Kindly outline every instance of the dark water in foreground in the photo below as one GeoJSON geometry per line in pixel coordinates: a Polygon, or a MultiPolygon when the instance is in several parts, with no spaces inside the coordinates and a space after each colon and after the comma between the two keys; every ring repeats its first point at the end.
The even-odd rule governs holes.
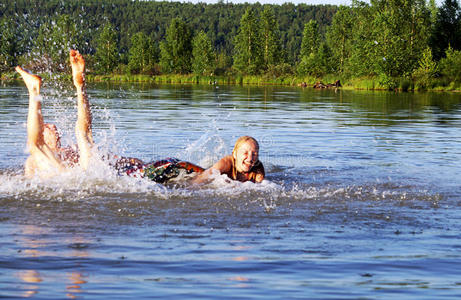
{"type": "MultiPolygon", "coordinates": [[[[25,157],[25,124],[27,108],[26,90],[20,85],[0,87],[0,248],[0,297],[49,299],[66,298],[106,299],[166,298],[219,299],[241,298],[288,299],[459,299],[461,295],[461,183],[461,94],[402,94],[341,91],[318,91],[296,88],[153,86],[89,86],[89,95],[93,107],[94,131],[100,150],[134,156],[147,160],[176,156],[208,167],[221,156],[230,152],[236,137],[249,133],[260,141],[262,160],[266,168],[267,180],[260,185],[235,183],[218,176],[210,186],[191,187],[179,182],[164,186],[132,178],[117,177],[104,163],[95,161],[93,169],[86,173],[78,170],[50,180],[26,179],[20,173],[25,157]]],[[[75,108],[71,87],[48,87],[44,89],[44,113],[46,121],[58,123],[65,144],[72,142],[75,108]]]]}

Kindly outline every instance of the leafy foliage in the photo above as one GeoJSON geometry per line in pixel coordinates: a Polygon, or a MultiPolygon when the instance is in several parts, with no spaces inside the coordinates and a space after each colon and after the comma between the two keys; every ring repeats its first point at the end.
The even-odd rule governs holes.
{"type": "Polygon", "coordinates": [[[117,37],[116,32],[111,23],[107,23],[103,28],[96,41],[97,49],[96,47],[95,59],[97,62],[96,67],[99,72],[110,73],[114,70],[118,63],[119,59],[119,54],[117,46],[117,37]]]}
{"type": "Polygon", "coordinates": [[[438,70],[438,67],[435,61],[433,60],[432,51],[428,46],[422,54],[422,56],[419,61],[419,66],[413,73],[413,77],[419,86],[424,89],[428,88],[437,74],[438,70]]]}
{"type": "Polygon", "coordinates": [[[234,41],[235,48],[234,51],[234,68],[242,73],[253,75],[258,73],[262,70],[263,64],[263,53],[261,29],[255,13],[252,8],[248,8],[242,17],[238,33],[234,41]]]}
{"type": "Polygon", "coordinates": [[[335,17],[330,33],[330,48],[335,49],[332,44],[335,37],[344,38],[338,51],[333,50],[343,69],[353,76],[379,76],[381,84],[391,89],[398,87],[400,78],[409,76],[418,66],[418,61],[428,44],[430,33],[430,12],[424,0],[372,0],[370,5],[362,2],[354,2],[350,12],[343,8],[335,17]]]}
{"type": "Polygon", "coordinates": [[[166,34],[165,41],[161,43],[160,47],[161,53],[160,63],[164,72],[171,73],[185,74],[191,72],[192,46],[192,32],[185,22],[177,18],[172,20],[166,34]]]}
{"type": "Polygon", "coordinates": [[[131,73],[135,74],[146,73],[155,73],[155,64],[158,60],[158,51],[155,47],[150,38],[146,34],[142,32],[138,32],[132,36],[131,42],[131,46],[129,52],[128,69],[131,73]]]}
{"type": "Polygon", "coordinates": [[[13,6],[9,0],[0,0],[0,16],[16,27],[15,35],[18,46],[10,55],[17,58],[30,53],[47,53],[47,48],[38,50],[37,38],[41,27],[63,15],[67,15],[76,26],[79,36],[78,41],[74,40],[82,53],[94,55],[99,46],[97,37],[104,26],[109,23],[117,30],[117,48],[120,55],[119,63],[128,64],[132,36],[138,32],[142,32],[151,39],[152,44],[158,45],[164,41],[169,26],[174,18],[178,18],[184,21],[194,34],[203,30],[210,39],[214,51],[224,59],[226,65],[218,68],[228,68],[233,64],[229,59],[234,53],[234,40],[239,28],[240,20],[247,8],[252,7],[257,15],[268,7],[273,9],[275,18],[279,26],[279,40],[283,55],[289,64],[295,64],[299,53],[303,24],[314,18],[319,24],[319,32],[324,33],[336,10],[336,6],[326,5],[311,5],[286,3],[282,5],[240,4],[226,3],[221,1],[215,4],[170,2],[119,0],[107,0],[103,1],[91,0],[52,1],[46,0],[15,0],[13,6]]]}
{"type": "Polygon", "coordinates": [[[443,57],[445,50],[450,47],[456,50],[461,50],[461,10],[457,0],[445,0],[443,4],[439,9],[437,13],[433,32],[431,36],[431,43],[436,59],[443,57]]]}
{"type": "Polygon", "coordinates": [[[449,47],[446,51],[445,56],[447,56],[440,61],[440,65],[441,73],[445,76],[451,81],[461,82],[461,51],[459,50],[454,50],[453,48],[449,47]]]}
{"type": "Polygon", "coordinates": [[[0,71],[5,71],[12,67],[16,64],[16,59],[15,54],[18,46],[16,40],[16,30],[12,23],[5,19],[2,19],[0,22],[0,71]]]}
{"type": "Polygon", "coordinates": [[[264,64],[266,68],[271,65],[277,65],[282,59],[282,54],[280,40],[279,26],[275,16],[274,9],[270,6],[266,6],[263,11],[261,15],[262,44],[263,48],[263,54],[264,64]]]}
{"type": "Polygon", "coordinates": [[[351,56],[352,49],[353,25],[353,12],[351,8],[345,6],[341,6],[338,10],[334,17],[331,25],[328,29],[327,34],[327,41],[328,45],[331,45],[332,56],[331,60],[333,60],[334,64],[333,66],[336,72],[342,73],[344,72],[345,64],[346,60],[351,56]]]}
{"type": "Polygon", "coordinates": [[[428,30],[429,18],[429,14],[426,8],[424,0],[379,0],[375,2],[375,12],[372,24],[374,40],[377,42],[374,51],[373,59],[375,66],[375,70],[381,77],[383,82],[391,88],[395,88],[395,79],[407,75],[412,72],[417,65],[418,60],[427,44],[429,34],[428,30]]]}
{"type": "Polygon", "coordinates": [[[317,22],[313,20],[310,20],[309,22],[305,24],[303,32],[303,37],[301,45],[300,56],[303,57],[307,57],[311,55],[316,53],[318,49],[320,41],[319,37],[318,26],[317,22]]]}
{"type": "Polygon", "coordinates": [[[0,0],[0,72],[9,71],[17,62],[30,67],[55,71],[68,71],[67,54],[69,48],[77,48],[88,57],[88,68],[101,74],[127,70],[132,73],[151,74],[163,73],[228,74],[250,75],[264,73],[269,77],[291,74],[322,76],[335,74],[345,78],[370,77],[389,88],[401,87],[403,82],[427,85],[439,75],[459,82],[459,52],[461,48],[461,10],[457,0],[445,0],[438,9],[434,0],[372,0],[365,2],[354,0],[351,6],[312,5],[285,3],[281,5],[241,4],[219,2],[215,4],[120,0],[74,0],[68,1],[50,0],[0,0]]]}
{"type": "Polygon", "coordinates": [[[311,21],[305,24],[305,28],[303,34],[302,44],[300,52],[301,54],[301,61],[298,66],[298,74],[302,76],[307,75],[322,76],[333,72],[333,55],[331,50],[327,43],[319,39],[318,26],[316,22],[311,20],[311,21]]]}
{"type": "Polygon", "coordinates": [[[204,31],[200,31],[193,39],[193,49],[192,54],[193,58],[192,69],[195,74],[204,75],[209,75],[213,72],[215,60],[214,58],[214,54],[210,40],[204,31]]]}

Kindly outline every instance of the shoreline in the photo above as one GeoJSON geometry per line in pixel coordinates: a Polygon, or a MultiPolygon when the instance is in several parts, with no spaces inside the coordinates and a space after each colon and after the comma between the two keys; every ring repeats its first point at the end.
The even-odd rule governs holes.
{"type": "MultiPolygon", "coordinates": [[[[191,74],[187,75],[172,74],[166,75],[136,75],[124,74],[98,75],[86,74],[86,81],[89,83],[145,83],[168,84],[227,85],[278,86],[308,88],[313,88],[316,83],[321,82],[326,84],[334,81],[339,77],[343,86],[337,89],[352,90],[386,91],[395,92],[442,92],[457,93],[461,92],[461,83],[457,83],[453,82],[446,86],[434,84],[433,88],[423,89],[415,88],[413,83],[406,81],[405,86],[390,90],[379,84],[377,78],[358,78],[347,80],[342,80],[339,76],[337,77],[330,75],[320,79],[311,77],[282,76],[273,79],[269,79],[263,75],[255,76],[204,76],[191,74]]],[[[4,73],[0,75],[0,82],[4,82],[21,81],[19,75],[15,73],[4,73]]],[[[71,75],[65,74],[56,74],[53,78],[55,80],[71,80],[71,75]]],[[[36,73],[45,79],[51,78],[50,73],[36,73]]],[[[319,88],[322,89],[336,89],[334,88],[319,88]]]]}

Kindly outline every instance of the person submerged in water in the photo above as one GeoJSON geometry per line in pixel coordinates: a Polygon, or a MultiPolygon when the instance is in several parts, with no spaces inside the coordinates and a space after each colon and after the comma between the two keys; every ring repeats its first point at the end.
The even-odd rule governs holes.
{"type": "MultiPolygon", "coordinates": [[[[73,80],[77,93],[77,106],[78,112],[75,130],[77,141],[77,148],[67,147],[62,147],[58,130],[54,124],[44,123],[41,108],[41,100],[40,91],[42,80],[39,76],[32,74],[19,66],[15,70],[21,75],[29,93],[29,106],[27,124],[27,144],[30,154],[25,163],[25,177],[31,177],[37,174],[43,177],[51,177],[79,164],[84,169],[88,169],[94,146],[92,134],[92,119],[90,107],[85,87],[85,61],[82,55],[76,50],[70,50],[70,61],[72,69],[73,80]]],[[[202,172],[203,168],[190,163],[171,158],[146,164],[137,158],[120,157],[115,155],[107,155],[102,158],[108,160],[110,164],[118,170],[119,174],[146,177],[154,181],[162,183],[178,175],[183,168],[187,173],[202,172]]]]}
{"type": "Polygon", "coordinates": [[[25,163],[25,176],[31,177],[37,174],[43,177],[49,177],[61,173],[69,167],[79,164],[85,169],[87,169],[93,143],[91,128],[91,114],[85,91],[84,72],[85,63],[82,56],[76,50],[71,50],[70,55],[70,62],[72,67],[74,84],[77,90],[78,99],[77,103],[78,113],[76,126],[75,128],[77,139],[78,151],[69,147],[65,148],[61,147],[59,134],[55,125],[44,123],[41,108],[41,101],[40,90],[42,82],[41,77],[33,74],[18,66],[14,69],[21,75],[29,93],[29,104],[27,122],[27,147],[30,154],[25,163]]]}
{"type": "Polygon", "coordinates": [[[238,138],[233,149],[232,154],[224,157],[217,162],[211,167],[195,177],[193,181],[195,183],[201,183],[208,182],[213,174],[224,174],[231,179],[242,182],[250,181],[255,183],[259,183],[263,181],[265,177],[265,171],[263,165],[259,160],[259,144],[253,137],[247,136],[243,136],[238,138]]]}
{"type": "MultiPolygon", "coordinates": [[[[92,135],[92,119],[89,101],[86,93],[85,76],[85,61],[82,55],[76,50],[70,50],[70,61],[72,69],[73,82],[77,92],[77,120],[75,128],[77,143],[77,149],[61,146],[59,133],[55,124],[45,124],[42,117],[40,89],[42,82],[41,77],[34,75],[19,66],[15,69],[22,77],[29,92],[29,106],[27,124],[27,144],[30,155],[25,162],[25,176],[31,177],[37,174],[43,177],[51,177],[79,164],[85,171],[89,166],[89,162],[93,152],[94,143],[92,135]]],[[[225,175],[234,180],[243,181],[261,182],[264,178],[264,167],[258,159],[259,146],[255,138],[244,136],[237,140],[232,154],[223,158],[207,170],[194,164],[173,158],[147,163],[135,158],[106,155],[103,159],[109,160],[111,165],[117,170],[120,175],[126,174],[130,176],[147,178],[156,182],[163,183],[179,175],[183,169],[188,173],[198,173],[192,182],[199,183],[206,182],[215,171],[225,175]]]]}
{"type": "Polygon", "coordinates": [[[61,144],[61,138],[58,129],[55,124],[45,123],[43,132],[45,144],[54,152],[55,152],[60,159],[66,164],[70,166],[74,166],[78,164],[79,156],[77,147],[68,146],[64,147],[61,144]]]}

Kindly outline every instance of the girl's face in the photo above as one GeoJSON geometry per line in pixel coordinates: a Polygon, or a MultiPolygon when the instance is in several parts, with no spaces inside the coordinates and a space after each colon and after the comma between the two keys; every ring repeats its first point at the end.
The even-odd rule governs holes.
{"type": "Polygon", "coordinates": [[[61,147],[60,141],[60,137],[56,126],[54,124],[50,124],[46,123],[48,124],[44,124],[44,129],[43,133],[44,137],[44,141],[51,149],[56,150],[56,149],[61,147]]]}
{"type": "Polygon", "coordinates": [[[249,140],[240,145],[233,154],[235,161],[236,166],[236,170],[241,173],[248,173],[258,160],[259,148],[253,141],[249,140]]]}

